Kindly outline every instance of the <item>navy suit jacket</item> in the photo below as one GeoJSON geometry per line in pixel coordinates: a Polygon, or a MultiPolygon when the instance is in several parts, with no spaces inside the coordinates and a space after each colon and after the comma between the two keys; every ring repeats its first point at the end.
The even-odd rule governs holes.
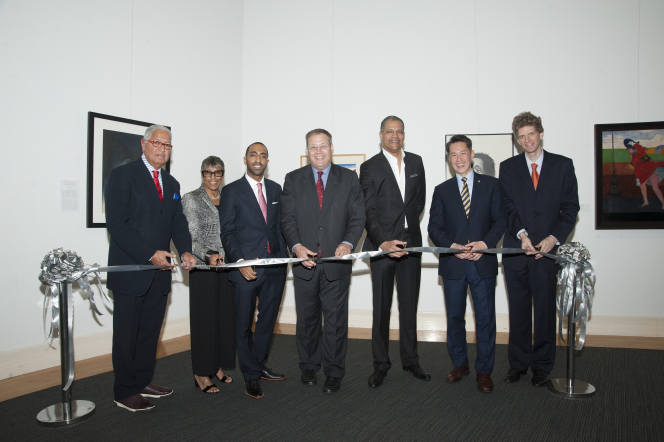
{"type": "MultiPolygon", "coordinates": [[[[524,153],[505,160],[500,165],[499,175],[504,203],[507,227],[505,233],[504,248],[521,248],[521,241],[516,235],[522,229],[526,230],[534,247],[551,234],[563,245],[574,227],[579,209],[578,188],[572,159],[545,151],[537,189],[534,189],[524,153]]],[[[502,260],[504,267],[519,271],[525,267],[528,259],[534,259],[523,255],[504,255],[502,260]]],[[[557,272],[560,267],[552,260],[542,258],[546,271],[557,272]]],[[[549,253],[556,254],[557,246],[549,253]]]]}
{"type": "MultiPolygon", "coordinates": [[[[187,221],[182,211],[180,185],[168,172],[162,170],[163,194],[163,204],[160,200],[154,181],[141,158],[133,162],[114,168],[111,172],[104,191],[107,229],[110,235],[108,265],[150,264],[150,260],[157,250],[171,251],[170,243],[172,239],[180,255],[192,252],[192,243],[187,221]]],[[[165,293],[170,293],[171,271],[153,271],[123,272],[108,273],[106,286],[111,290],[130,295],[140,296],[146,293],[154,283],[165,293]]]]}
{"type": "Polygon", "coordinates": [[[384,241],[402,240],[404,233],[404,219],[407,220],[412,243],[407,247],[422,247],[422,235],[420,229],[420,216],[424,209],[426,198],[426,186],[425,173],[421,157],[408,151],[404,157],[406,186],[403,199],[396,179],[389,163],[383,152],[379,153],[362,164],[360,168],[360,182],[365,196],[366,226],[367,236],[364,242],[362,251],[376,251],[384,241]]]}
{"type": "MultiPolygon", "coordinates": [[[[225,252],[226,262],[232,263],[242,259],[247,260],[268,257],[267,248],[268,240],[272,257],[287,257],[287,246],[281,233],[280,210],[279,200],[282,192],[281,186],[272,180],[266,179],[263,191],[267,205],[267,224],[264,218],[256,197],[247,179],[243,177],[225,186],[221,193],[219,206],[221,239],[225,252]]],[[[229,275],[229,279],[236,283],[248,283],[236,268],[229,275]]],[[[264,267],[256,267],[257,278],[261,277],[264,267]]],[[[277,267],[286,274],[287,265],[277,267]]]]}
{"type": "MultiPolygon", "coordinates": [[[[494,248],[502,236],[505,228],[505,221],[503,213],[500,186],[498,179],[490,176],[474,173],[474,177],[469,216],[466,217],[456,177],[450,179],[437,186],[434,191],[428,227],[428,233],[435,246],[449,248],[453,244],[465,245],[469,242],[482,241],[490,248],[494,248]]],[[[453,254],[440,254],[438,274],[448,279],[461,279],[464,275],[468,261],[456,258],[453,254]]],[[[475,264],[478,274],[483,278],[495,277],[498,273],[497,256],[488,254],[481,257],[475,264]]]]}

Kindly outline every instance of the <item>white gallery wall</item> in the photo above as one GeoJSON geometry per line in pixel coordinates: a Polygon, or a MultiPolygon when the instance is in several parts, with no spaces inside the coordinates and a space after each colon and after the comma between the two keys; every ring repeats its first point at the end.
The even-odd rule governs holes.
{"type": "MultiPolygon", "coordinates": [[[[319,126],[332,131],[337,154],[365,153],[367,158],[379,152],[378,124],[387,114],[399,115],[406,123],[406,149],[424,157],[427,174],[427,207],[421,223],[425,232],[433,187],[444,180],[444,143],[445,133],[509,133],[513,116],[525,109],[543,117],[545,149],[573,158],[577,172],[581,210],[572,239],[589,247],[598,278],[593,318],[618,317],[656,324],[650,336],[664,336],[664,279],[658,252],[664,233],[657,230],[594,231],[594,124],[664,120],[664,29],[662,0],[586,1],[367,1],[317,0],[95,1],[0,0],[0,146],[4,161],[0,162],[2,254],[0,261],[5,274],[0,321],[0,378],[31,370],[21,357],[39,355],[36,369],[59,363],[56,351],[42,343],[42,288],[37,279],[39,262],[50,249],[61,246],[77,251],[87,263],[106,264],[108,239],[105,229],[85,229],[85,201],[88,111],[171,125],[174,132],[171,170],[186,192],[199,186],[199,162],[208,155],[219,155],[226,163],[227,183],[242,176],[244,148],[253,141],[264,141],[270,149],[269,177],[280,183],[304,153],[304,133],[319,126]],[[59,212],[58,190],[60,179],[80,180],[80,212],[59,212]]],[[[111,314],[95,319],[83,294],[75,292],[75,332],[78,358],[110,352],[111,314]]],[[[443,296],[434,256],[425,256],[419,313],[444,314],[443,296]]],[[[186,334],[188,311],[186,275],[176,274],[165,326],[186,334]]],[[[367,262],[355,262],[349,303],[353,313],[371,310],[371,285],[367,262]]],[[[292,281],[288,279],[281,320],[291,321],[294,303],[292,281]]],[[[496,293],[498,315],[507,313],[506,294],[501,272],[496,293]]]]}

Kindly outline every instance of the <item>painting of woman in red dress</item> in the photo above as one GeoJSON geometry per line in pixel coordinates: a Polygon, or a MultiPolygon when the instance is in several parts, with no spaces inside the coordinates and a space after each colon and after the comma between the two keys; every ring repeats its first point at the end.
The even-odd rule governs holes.
{"type": "Polygon", "coordinates": [[[664,210],[664,196],[659,188],[662,184],[664,180],[664,161],[652,161],[643,146],[637,141],[628,138],[624,140],[624,144],[631,156],[632,165],[633,165],[637,181],[640,187],[645,202],[639,207],[645,207],[649,206],[647,194],[647,185],[651,185],[655,194],[662,204],[662,210],[664,210]]]}

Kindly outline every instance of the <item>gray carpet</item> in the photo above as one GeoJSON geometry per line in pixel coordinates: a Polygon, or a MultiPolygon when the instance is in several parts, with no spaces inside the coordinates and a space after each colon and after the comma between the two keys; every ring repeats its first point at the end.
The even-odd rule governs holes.
{"type": "MultiPolygon", "coordinates": [[[[390,345],[393,367],[381,388],[369,389],[366,379],[372,371],[371,344],[369,340],[349,340],[346,373],[340,392],[331,395],[322,393],[323,373],[319,372],[317,387],[306,387],[300,383],[295,336],[276,335],[269,364],[276,371],[286,373],[289,379],[279,382],[261,382],[266,396],[258,401],[245,396],[239,368],[228,373],[236,379],[232,384],[222,385],[220,394],[205,395],[193,387],[189,351],[157,360],[155,383],[176,389],[172,397],[156,401],[156,409],[142,413],[131,413],[114,405],[112,398],[113,373],[108,373],[77,381],[73,385],[74,399],[92,400],[97,408],[92,416],[72,426],[49,428],[39,425],[35,418],[40,409],[60,401],[59,387],[52,388],[0,403],[0,439],[4,441],[131,441],[304,440],[327,441],[347,440],[376,441],[440,440],[461,441],[655,441],[664,438],[664,408],[663,351],[596,348],[586,348],[577,360],[577,378],[592,383],[599,391],[592,398],[571,400],[554,395],[545,388],[534,388],[530,382],[530,373],[518,383],[509,385],[501,382],[507,367],[506,345],[497,345],[494,378],[496,388],[492,394],[483,394],[477,391],[472,367],[470,376],[455,384],[445,382],[445,375],[452,365],[444,343],[419,343],[420,364],[434,376],[431,382],[420,381],[401,369],[396,341],[390,345]]],[[[559,347],[553,377],[565,377],[566,349],[559,347]]],[[[471,362],[475,355],[475,345],[469,345],[471,362]]]]}

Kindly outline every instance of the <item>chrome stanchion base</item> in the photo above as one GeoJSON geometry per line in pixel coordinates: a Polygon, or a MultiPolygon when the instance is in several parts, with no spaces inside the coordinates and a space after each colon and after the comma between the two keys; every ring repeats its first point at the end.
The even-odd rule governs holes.
{"type": "Polygon", "coordinates": [[[556,394],[570,398],[582,398],[589,397],[595,394],[596,391],[594,386],[584,381],[576,380],[573,381],[572,388],[568,388],[568,379],[564,378],[557,378],[555,379],[551,379],[547,382],[547,386],[550,391],[556,394]]]}
{"type": "Polygon", "coordinates": [[[65,416],[64,404],[62,403],[55,404],[47,407],[38,413],[37,420],[42,424],[52,426],[66,425],[71,424],[91,415],[95,408],[95,404],[93,402],[85,400],[71,400],[71,409],[67,416],[65,416]]]}

